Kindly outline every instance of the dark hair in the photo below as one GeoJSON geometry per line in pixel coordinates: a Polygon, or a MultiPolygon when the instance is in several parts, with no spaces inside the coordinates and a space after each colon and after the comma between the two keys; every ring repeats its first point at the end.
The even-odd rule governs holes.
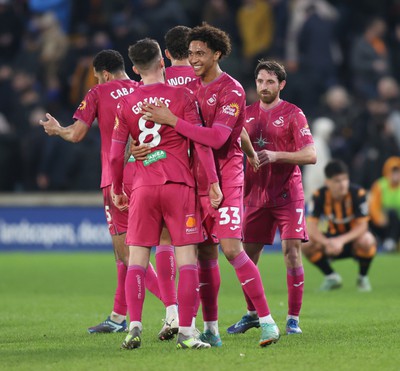
{"type": "Polygon", "coordinates": [[[284,66],[275,61],[262,60],[261,59],[255,69],[255,78],[257,79],[258,73],[259,75],[260,70],[265,70],[276,75],[278,79],[279,82],[285,81],[287,76],[284,66]]]}
{"type": "Polygon", "coordinates": [[[224,57],[229,55],[231,51],[231,43],[230,38],[228,34],[222,30],[203,22],[203,24],[192,29],[188,37],[188,45],[193,41],[200,41],[204,42],[207,46],[209,48],[215,52],[219,51],[221,54],[220,59],[224,57]]]}
{"type": "Polygon", "coordinates": [[[160,47],[157,41],[153,39],[146,38],[136,42],[134,45],[129,46],[128,51],[128,55],[134,66],[140,69],[145,70],[149,69],[152,65],[161,55],[160,47]]]}
{"type": "Polygon", "coordinates": [[[324,171],[326,178],[330,179],[335,176],[343,174],[349,174],[349,171],[347,166],[343,161],[334,159],[330,161],[329,161],[327,165],[325,166],[324,171]]]}
{"type": "Polygon", "coordinates": [[[96,72],[100,72],[104,70],[111,73],[115,73],[125,69],[124,60],[121,54],[115,50],[110,49],[106,50],[103,50],[97,53],[93,60],[93,66],[96,72]]]}
{"type": "Polygon", "coordinates": [[[170,29],[165,36],[165,42],[166,48],[174,59],[179,60],[183,60],[188,58],[188,36],[191,30],[189,27],[179,25],[170,29]]]}

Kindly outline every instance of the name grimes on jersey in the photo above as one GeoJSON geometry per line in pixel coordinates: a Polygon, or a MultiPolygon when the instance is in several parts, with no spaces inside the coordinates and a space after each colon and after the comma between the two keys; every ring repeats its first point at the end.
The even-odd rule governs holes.
{"type": "Polygon", "coordinates": [[[110,94],[113,99],[119,99],[120,97],[128,95],[135,91],[133,87],[128,88],[122,87],[124,88],[113,90],[110,94]]]}
{"type": "Polygon", "coordinates": [[[139,114],[141,109],[141,107],[144,103],[148,104],[152,104],[156,105],[157,104],[157,100],[162,103],[164,103],[169,108],[170,100],[163,97],[149,97],[147,98],[146,98],[142,101],[140,101],[135,105],[132,107],[132,111],[136,114],[139,114]]]}

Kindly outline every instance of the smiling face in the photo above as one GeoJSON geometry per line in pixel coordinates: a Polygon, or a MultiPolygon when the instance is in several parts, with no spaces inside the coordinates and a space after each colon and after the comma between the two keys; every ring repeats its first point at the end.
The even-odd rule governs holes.
{"type": "Polygon", "coordinates": [[[279,100],[279,95],[281,91],[285,85],[286,81],[279,82],[279,81],[275,73],[271,73],[264,69],[261,69],[258,74],[256,79],[256,83],[257,93],[261,101],[266,104],[269,105],[273,104],[275,101],[279,100]]]}
{"type": "Polygon", "coordinates": [[[218,67],[218,63],[221,53],[219,52],[215,52],[209,48],[205,42],[195,40],[190,43],[189,48],[189,62],[193,68],[196,76],[201,77],[202,81],[208,82],[213,80],[216,73],[218,67]]]}

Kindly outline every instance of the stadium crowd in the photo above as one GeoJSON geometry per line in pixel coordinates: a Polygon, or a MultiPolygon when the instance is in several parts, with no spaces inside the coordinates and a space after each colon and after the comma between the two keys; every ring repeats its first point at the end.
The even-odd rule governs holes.
{"type": "MultiPolygon", "coordinates": [[[[127,72],[134,79],[127,53],[128,46],[144,37],[151,37],[163,44],[163,36],[168,29],[178,24],[193,26],[205,21],[228,32],[233,40],[233,51],[229,59],[222,63],[223,69],[240,81],[246,90],[248,105],[258,99],[254,87],[253,69],[257,60],[264,57],[282,62],[287,68],[289,85],[282,94],[282,98],[302,107],[309,120],[313,133],[322,132],[321,140],[325,156],[341,159],[349,165],[352,180],[368,189],[382,174],[383,163],[390,157],[398,155],[400,146],[400,71],[395,66],[400,65],[400,2],[395,0],[380,1],[370,0],[347,1],[343,0],[219,0],[196,1],[176,0],[106,0],[101,2],[93,0],[0,0],[0,168],[1,172],[0,191],[98,190],[100,178],[99,136],[96,130],[91,130],[84,142],[72,146],[57,137],[48,137],[37,123],[49,111],[63,122],[69,122],[73,113],[86,91],[95,84],[91,62],[96,52],[108,48],[119,50],[126,60],[127,72]]],[[[305,171],[304,183],[314,173],[305,171]]]]}

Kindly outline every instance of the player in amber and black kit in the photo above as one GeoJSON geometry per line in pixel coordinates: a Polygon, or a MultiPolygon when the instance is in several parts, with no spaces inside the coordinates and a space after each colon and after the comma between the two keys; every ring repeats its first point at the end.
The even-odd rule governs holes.
{"type": "Polygon", "coordinates": [[[314,192],[311,209],[307,224],[310,241],[303,245],[303,251],[307,258],[323,272],[325,279],[320,290],[327,291],[341,287],[342,280],[339,274],[335,272],[331,266],[330,261],[345,258],[355,258],[359,263],[359,275],[357,281],[358,290],[364,292],[371,291],[371,286],[367,275],[371,263],[376,253],[376,242],[374,237],[368,229],[369,216],[365,190],[356,185],[350,184],[348,168],[345,163],[338,160],[333,160],[325,166],[326,185],[314,192]]]}

